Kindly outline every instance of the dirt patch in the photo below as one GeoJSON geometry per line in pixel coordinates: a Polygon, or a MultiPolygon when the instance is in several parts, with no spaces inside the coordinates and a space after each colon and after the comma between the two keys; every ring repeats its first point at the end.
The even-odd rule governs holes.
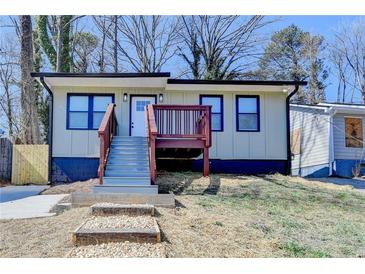
{"type": "Polygon", "coordinates": [[[167,257],[365,257],[365,196],[347,186],[338,186],[278,175],[262,177],[223,175],[213,175],[208,178],[203,178],[196,174],[172,174],[166,174],[167,178],[164,182],[164,175],[158,179],[166,190],[172,181],[170,191],[180,194],[176,196],[178,207],[174,209],[159,208],[158,222],[162,232],[162,240],[167,243],[167,257]]]}
{"type": "Polygon", "coordinates": [[[0,249],[0,257],[64,257],[72,249],[71,240],[71,233],[83,222],[87,219],[89,210],[88,208],[78,208],[76,209],[72,209],[56,216],[43,218],[39,218],[18,220],[0,221],[0,230],[1,234],[0,249]]]}
{"type": "Polygon", "coordinates": [[[93,187],[98,184],[99,184],[99,179],[89,179],[91,180],[84,181],[80,181],[72,183],[64,184],[60,184],[52,186],[48,189],[42,192],[42,194],[46,195],[53,194],[69,194],[75,192],[92,192],[93,187]]]}

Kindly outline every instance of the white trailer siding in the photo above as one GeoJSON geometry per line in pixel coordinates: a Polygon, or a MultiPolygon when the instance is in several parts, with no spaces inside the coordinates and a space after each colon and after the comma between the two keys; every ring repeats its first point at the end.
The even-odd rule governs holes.
{"type": "Polygon", "coordinates": [[[365,155],[365,148],[358,148],[346,147],[345,142],[345,117],[355,117],[362,118],[363,128],[363,136],[365,136],[365,115],[353,114],[344,114],[340,113],[334,115],[333,120],[333,124],[334,146],[334,155],[335,159],[353,160],[358,159],[364,159],[365,155]]]}
{"type": "Polygon", "coordinates": [[[97,135],[97,130],[66,130],[67,102],[67,93],[110,93],[115,94],[116,112],[119,128],[119,135],[129,135],[129,122],[130,96],[125,103],[122,99],[124,93],[130,95],[147,94],[164,94],[164,99],[163,104],[199,104],[199,94],[220,94],[224,95],[224,132],[213,132],[213,138],[212,147],[210,150],[210,158],[217,159],[243,159],[286,160],[286,115],[285,104],[286,94],[271,91],[267,92],[262,91],[258,92],[223,91],[222,92],[212,91],[181,91],[175,90],[171,91],[167,91],[162,88],[120,88],[106,87],[102,88],[98,87],[60,87],[56,86],[52,88],[54,96],[53,139],[53,157],[99,157],[99,141],[97,135]],[[236,95],[260,95],[260,132],[236,132],[236,95]]]}
{"type": "Polygon", "coordinates": [[[297,173],[299,169],[307,169],[304,173],[316,172],[316,167],[321,168],[326,165],[329,165],[329,147],[330,139],[329,135],[330,125],[330,116],[324,112],[324,109],[298,107],[292,105],[290,114],[291,118],[291,133],[296,129],[300,129],[301,140],[300,141],[300,154],[295,155],[292,164],[292,169],[295,170],[294,174],[297,173]]]}

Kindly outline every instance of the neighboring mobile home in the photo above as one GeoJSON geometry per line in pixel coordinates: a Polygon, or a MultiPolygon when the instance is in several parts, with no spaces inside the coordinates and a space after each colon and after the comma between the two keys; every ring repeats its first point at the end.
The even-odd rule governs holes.
{"type": "Polygon", "coordinates": [[[365,149],[364,145],[365,125],[365,105],[330,103],[321,103],[317,105],[310,105],[290,104],[292,151],[293,160],[292,163],[292,174],[295,175],[311,177],[323,177],[332,176],[351,177],[365,174],[365,149]]]}
{"type": "MultiPolygon", "coordinates": [[[[50,135],[50,151],[52,167],[50,179],[54,182],[67,182],[97,177],[98,168],[102,176],[106,165],[105,177],[113,174],[119,178],[123,175],[119,173],[126,163],[137,166],[137,162],[123,162],[126,149],[132,154],[148,153],[149,163],[147,170],[154,180],[154,159],[157,159],[157,168],[172,167],[172,158],[190,159],[191,169],[196,170],[204,168],[213,172],[245,173],[250,174],[282,172],[287,174],[290,170],[289,123],[289,98],[306,82],[282,81],[223,81],[170,79],[170,73],[106,73],[102,74],[86,73],[34,73],[31,75],[42,83],[52,96],[50,135]],[[105,134],[119,135],[114,137],[111,145],[105,143],[101,145],[98,136],[105,134]],[[111,166],[112,157],[121,161],[111,166]],[[132,149],[141,146],[141,152],[132,149]],[[106,107],[111,103],[115,104],[112,108],[106,107]],[[150,111],[146,111],[146,105],[150,105],[150,111]]],[[[133,155],[124,161],[136,159],[133,155]]],[[[127,176],[133,177],[136,173],[127,176]]]]}

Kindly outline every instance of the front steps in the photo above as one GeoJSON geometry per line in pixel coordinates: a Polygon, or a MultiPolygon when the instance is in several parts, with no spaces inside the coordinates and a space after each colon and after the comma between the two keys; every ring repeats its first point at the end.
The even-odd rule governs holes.
{"type": "Polygon", "coordinates": [[[153,205],[137,205],[107,204],[103,204],[96,204],[91,207],[91,217],[88,219],[75,230],[72,235],[72,242],[74,246],[94,245],[105,244],[115,242],[121,242],[150,243],[155,244],[161,242],[161,233],[159,227],[155,218],[154,219],[155,209],[153,205]]]}
{"type": "Polygon", "coordinates": [[[94,193],[125,193],[158,194],[158,186],[151,185],[147,138],[145,137],[123,136],[114,136],[112,142],[103,180],[103,184],[94,187],[94,193]]]}

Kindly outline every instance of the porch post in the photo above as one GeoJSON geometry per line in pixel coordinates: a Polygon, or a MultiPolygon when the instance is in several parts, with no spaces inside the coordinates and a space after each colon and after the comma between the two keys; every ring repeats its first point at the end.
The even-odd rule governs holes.
{"type": "Polygon", "coordinates": [[[203,156],[203,176],[209,176],[209,149],[208,147],[204,147],[203,156]]]}

